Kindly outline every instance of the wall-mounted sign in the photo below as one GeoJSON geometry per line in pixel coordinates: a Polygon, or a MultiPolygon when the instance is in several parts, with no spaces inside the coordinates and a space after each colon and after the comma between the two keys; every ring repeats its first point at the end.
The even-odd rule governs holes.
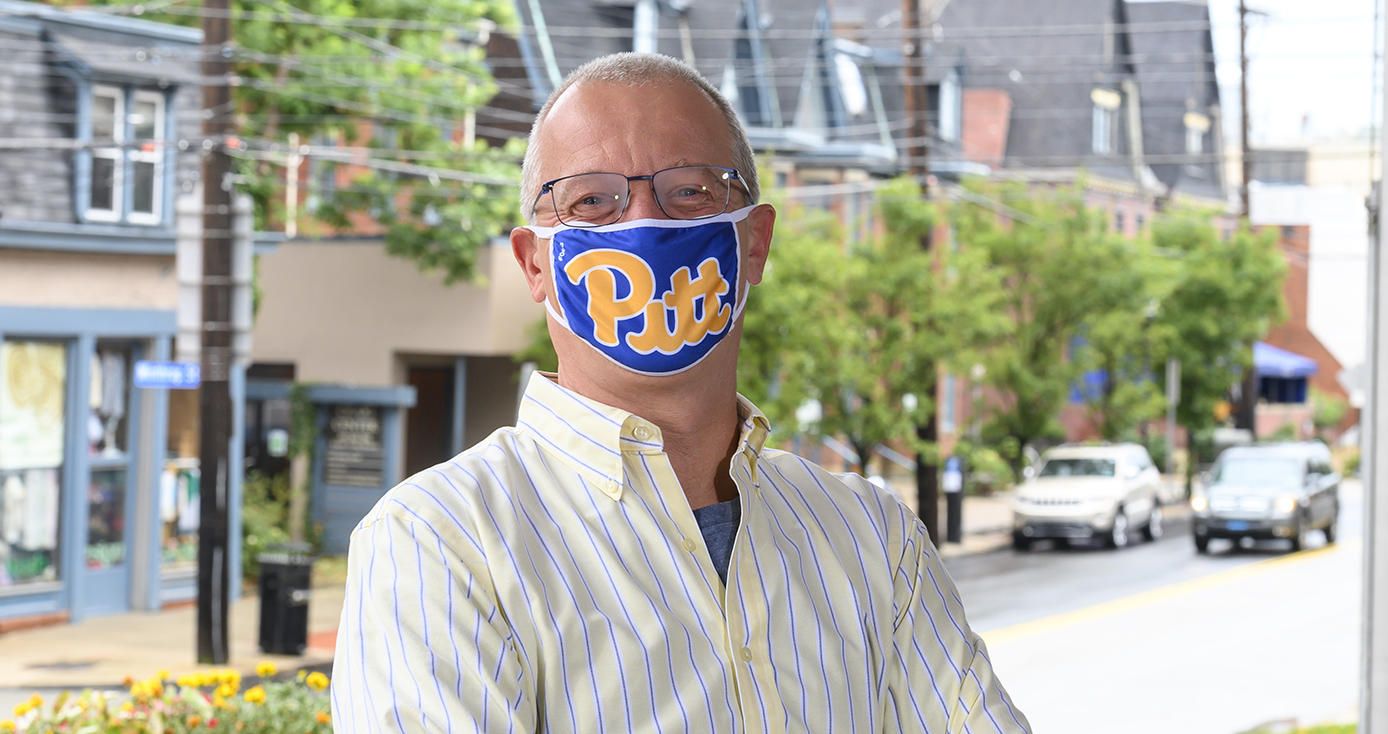
{"type": "Polygon", "coordinates": [[[332,405],[327,408],[328,418],[325,433],[324,480],[324,485],[380,488],[385,484],[382,432],[382,408],[378,406],[332,405]]]}
{"type": "Polygon", "coordinates": [[[145,360],[137,360],[134,365],[133,380],[136,387],[143,388],[194,389],[200,387],[201,365],[195,362],[165,362],[145,360]]]}

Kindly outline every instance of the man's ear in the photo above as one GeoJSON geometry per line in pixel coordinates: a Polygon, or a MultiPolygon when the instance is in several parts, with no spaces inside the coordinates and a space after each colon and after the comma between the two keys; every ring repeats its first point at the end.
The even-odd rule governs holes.
{"type": "Polygon", "coordinates": [[[769,255],[776,214],[775,208],[768,204],[760,204],[748,215],[747,222],[749,232],[746,273],[747,281],[752,285],[757,285],[761,282],[769,255]]]}
{"type": "Polygon", "coordinates": [[[532,299],[537,303],[543,303],[546,299],[545,286],[545,256],[547,249],[533,231],[523,227],[518,227],[511,230],[510,239],[514,257],[521,268],[532,295],[532,299]]]}

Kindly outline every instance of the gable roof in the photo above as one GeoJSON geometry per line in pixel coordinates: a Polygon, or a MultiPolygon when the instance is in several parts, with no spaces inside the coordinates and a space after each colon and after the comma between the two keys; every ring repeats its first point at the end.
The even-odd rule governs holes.
{"type": "Polygon", "coordinates": [[[1216,76],[1208,5],[1202,0],[1169,0],[1164,2],[1129,3],[1128,9],[1133,56],[1143,103],[1145,151],[1150,158],[1152,171],[1167,186],[1190,194],[1221,199],[1227,195],[1222,162],[1221,102],[1216,76]],[[1204,137],[1204,152],[1199,156],[1187,156],[1186,137],[1187,113],[1194,113],[1210,126],[1204,137]]]}
{"type": "Polygon", "coordinates": [[[1068,0],[1062,3],[1042,3],[1031,0],[951,0],[939,14],[936,38],[957,43],[964,49],[969,87],[1006,90],[1013,106],[1004,163],[1006,167],[1057,168],[1083,167],[1106,176],[1132,180],[1138,178],[1129,157],[1141,140],[1131,140],[1121,116],[1114,154],[1097,155],[1092,152],[1093,92],[1096,88],[1118,92],[1135,77],[1126,32],[1127,16],[1123,0],[1068,0]]]}
{"type": "Polygon", "coordinates": [[[781,0],[656,0],[654,14],[643,15],[636,0],[515,0],[524,30],[517,43],[536,111],[563,77],[588,60],[611,53],[645,48],[689,62],[726,95],[742,119],[754,147],[802,158],[813,157],[832,165],[895,166],[896,152],[885,124],[886,111],[872,83],[880,81],[877,66],[881,60],[870,50],[836,40],[825,1],[781,0]]]}

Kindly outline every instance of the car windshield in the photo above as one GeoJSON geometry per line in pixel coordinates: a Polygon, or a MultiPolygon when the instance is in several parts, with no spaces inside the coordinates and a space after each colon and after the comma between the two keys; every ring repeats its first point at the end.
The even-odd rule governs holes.
{"type": "Polygon", "coordinates": [[[1115,477],[1115,460],[1111,459],[1089,458],[1053,458],[1046,461],[1039,473],[1039,477],[1070,477],[1074,476],[1093,477],[1115,477]]]}
{"type": "Polygon", "coordinates": [[[1282,457],[1267,457],[1263,458],[1243,457],[1221,461],[1215,471],[1213,479],[1215,483],[1277,487],[1286,487],[1295,486],[1301,481],[1303,462],[1297,459],[1282,457]]]}

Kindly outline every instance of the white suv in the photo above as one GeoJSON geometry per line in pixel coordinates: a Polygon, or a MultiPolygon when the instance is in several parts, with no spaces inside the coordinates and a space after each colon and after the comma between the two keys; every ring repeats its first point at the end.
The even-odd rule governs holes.
{"type": "Polygon", "coordinates": [[[1162,535],[1163,483],[1146,449],[1135,443],[1115,445],[1067,445],[1050,449],[1041,455],[1035,472],[1017,489],[1011,504],[1014,515],[1012,538],[1016,550],[1029,550],[1034,540],[1049,539],[1062,543],[1077,540],[1100,539],[1111,549],[1128,545],[1132,528],[1140,528],[1146,540],[1155,540],[1162,535]]]}

